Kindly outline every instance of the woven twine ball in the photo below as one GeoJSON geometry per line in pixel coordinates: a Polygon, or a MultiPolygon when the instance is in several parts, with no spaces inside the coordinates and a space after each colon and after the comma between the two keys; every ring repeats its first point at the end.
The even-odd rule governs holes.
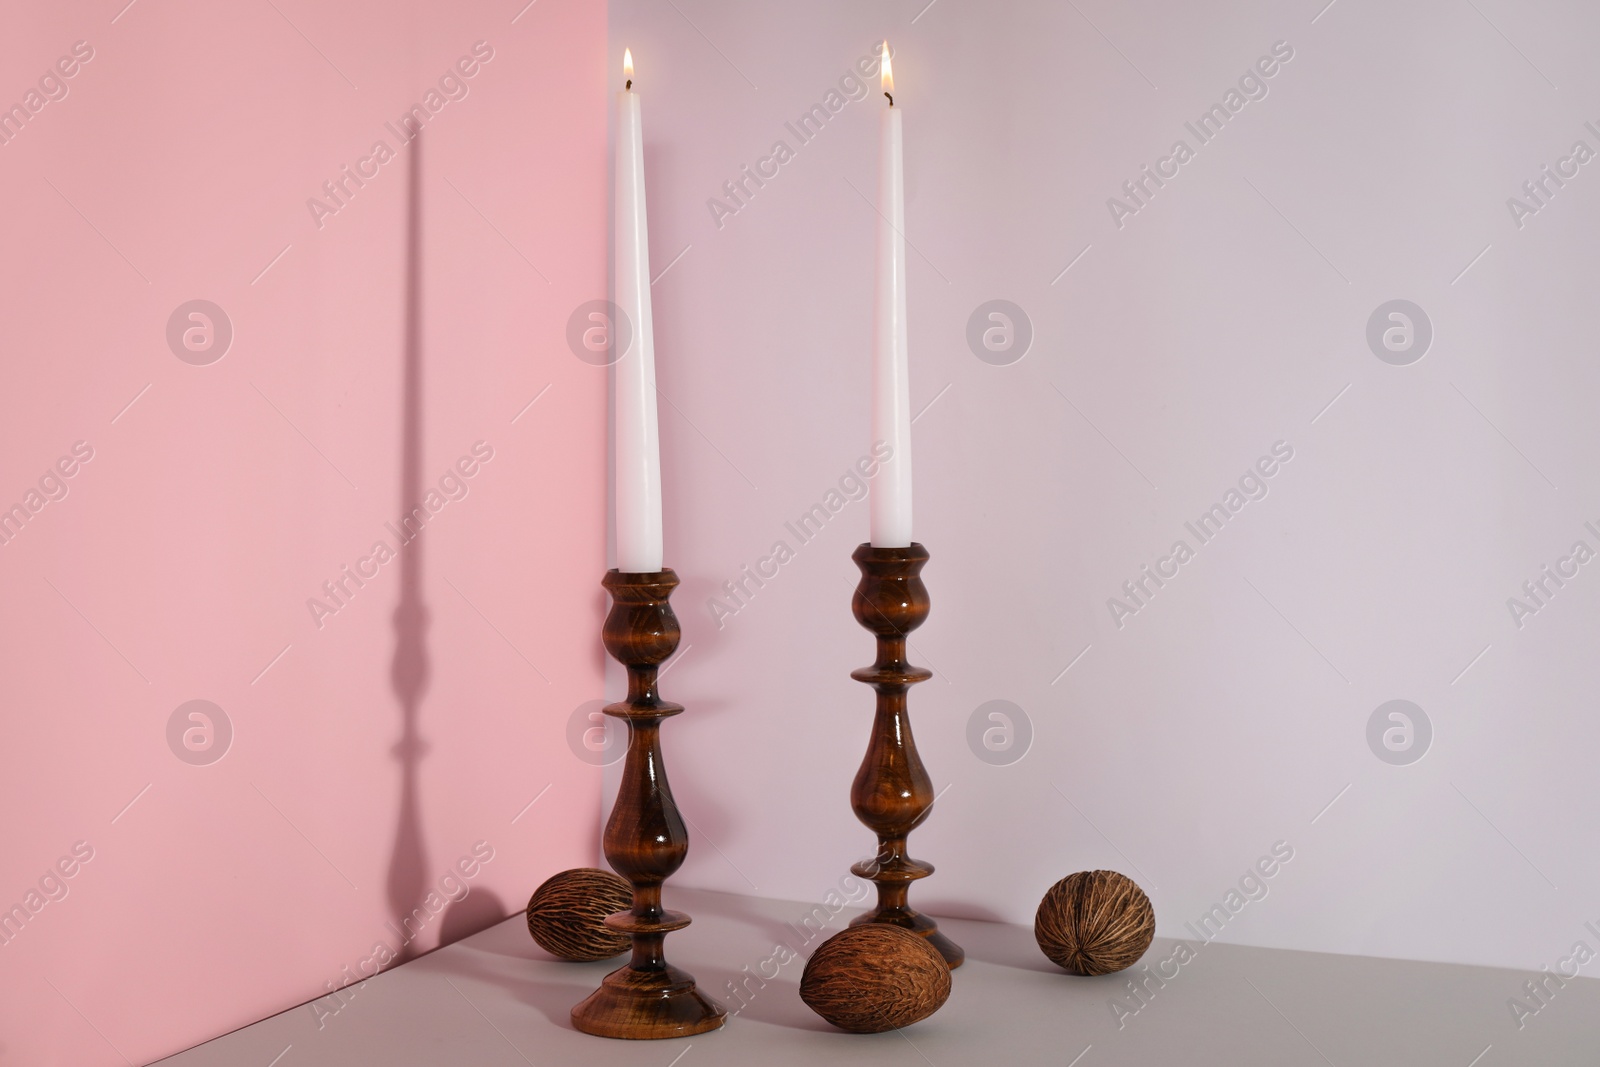
{"type": "Polygon", "coordinates": [[[1096,976],[1123,970],[1137,962],[1152,942],[1155,927],[1154,912],[1147,895],[1130,878],[1113,871],[1100,870],[1074,873],[1051,886],[1037,909],[1034,935],[1045,956],[1073,975],[1096,976]]]}
{"type": "Polygon", "coordinates": [[[856,1033],[876,1033],[908,1026],[933,1014],[945,1003],[951,990],[951,971],[943,957],[927,940],[896,926],[868,924],[849,928],[829,938],[810,956],[802,975],[799,994],[808,1007],[837,1028],[856,1033]]]}
{"type": "Polygon", "coordinates": [[[561,959],[579,962],[598,961],[614,957],[631,948],[631,938],[602,925],[605,916],[633,907],[633,897],[631,885],[613,872],[592,868],[578,868],[564,871],[550,877],[534,891],[526,910],[529,932],[538,945],[561,959]]]}

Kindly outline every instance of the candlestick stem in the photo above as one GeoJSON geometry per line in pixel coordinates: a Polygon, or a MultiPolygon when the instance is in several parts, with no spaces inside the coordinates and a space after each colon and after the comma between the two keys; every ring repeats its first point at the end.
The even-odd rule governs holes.
{"type": "Polygon", "coordinates": [[[926,620],[930,601],[920,573],[930,556],[923,545],[913,542],[907,547],[882,548],[862,543],[852,555],[862,575],[853,597],[852,610],[857,622],[877,636],[876,664],[853,671],[851,677],[872,686],[877,694],[875,720],[867,751],[854,780],[851,797],[856,816],[879,837],[876,857],[852,866],[852,872],[877,884],[878,906],[851,922],[852,926],[875,922],[898,926],[927,939],[954,969],[965,959],[963,950],[937,929],[936,921],[908,906],[909,883],[933,874],[933,866],[908,856],[907,835],[925,820],[935,800],[932,784],[917,751],[908,714],[907,694],[910,686],[933,677],[931,671],[907,663],[907,635],[926,620]]]}
{"type": "Polygon", "coordinates": [[[605,713],[628,721],[629,740],[618,796],[603,836],[604,853],[612,868],[633,886],[633,908],[607,916],[604,924],[633,938],[630,963],[606,976],[598,990],[571,1011],[573,1026],[586,1033],[612,1038],[651,1039],[690,1036],[719,1028],[725,1022],[726,1009],[698,991],[692,975],[665,962],[665,934],[690,926],[690,916],[661,907],[662,883],[680,867],[687,855],[688,833],[670,790],[660,746],[660,722],[683,711],[684,706],[661,699],[657,691],[658,668],[679,645],[680,626],[667,600],[679,580],[671,568],[649,574],[609,571],[602,583],[614,600],[603,629],[604,646],[628,671],[628,698],[605,707],[605,713]]]}

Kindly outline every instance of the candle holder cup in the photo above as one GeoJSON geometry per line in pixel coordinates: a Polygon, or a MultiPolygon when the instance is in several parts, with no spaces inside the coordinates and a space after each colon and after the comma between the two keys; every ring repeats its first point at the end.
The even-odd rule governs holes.
{"type": "Polygon", "coordinates": [[[665,962],[664,936],[691,924],[690,916],[661,907],[662,884],[683,864],[688,848],[688,834],[671,793],[662,759],[659,730],[662,720],[684,710],[682,706],[659,698],[656,672],[679,644],[680,626],[667,600],[679,581],[672,569],[651,573],[625,573],[612,569],[601,582],[614,599],[603,628],[604,647],[628,669],[628,698],[605,707],[604,712],[628,722],[629,739],[618,796],[603,836],[604,853],[612,868],[633,886],[633,908],[607,916],[605,925],[632,938],[632,956],[628,964],[607,975],[599,988],[570,1012],[574,1026],[582,1032],[610,1038],[655,1039],[690,1036],[722,1027],[726,1009],[697,989],[693,976],[665,962]]]}
{"type": "Polygon", "coordinates": [[[934,920],[912,909],[906,901],[910,884],[933,873],[934,866],[908,857],[907,836],[926,819],[935,799],[932,784],[917,751],[908,716],[907,695],[910,685],[930,679],[933,672],[906,662],[907,634],[925,621],[930,607],[928,592],[919,574],[930,557],[924,546],[914,542],[907,548],[881,548],[862,543],[852,555],[862,575],[851,602],[855,619],[878,638],[876,664],[853,671],[850,677],[872,686],[876,693],[876,714],[869,745],[853,783],[851,797],[854,814],[879,837],[876,857],[853,865],[852,872],[877,884],[878,905],[849,924],[853,926],[876,923],[898,926],[926,939],[953,969],[964,961],[964,951],[939,930],[934,920]]]}

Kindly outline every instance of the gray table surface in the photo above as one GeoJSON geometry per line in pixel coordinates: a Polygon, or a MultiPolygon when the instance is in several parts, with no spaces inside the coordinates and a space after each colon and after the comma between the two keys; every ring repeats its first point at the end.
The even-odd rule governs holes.
{"type": "MultiPolygon", "coordinates": [[[[1520,971],[1195,943],[1194,956],[1163,984],[1146,981],[1143,1006],[1126,991],[1131,972],[1092,979],[1067,977],[1042,957],[1026,926],[944,919],[941,924],[969,954],[943,1010],[904,1031],[862,1037],[834,1030],[805,1008],[796,991],[804,960],[795,958],[762,986],[759,975],[778,941],[811,951],[795,928],[811,905],[668,887],[668,905],[693,915],[694,926],[667,939],[668,957],[736,1013],[720,1031],[685,1039],[642,1042],[597,1039],[574,1031],[567,1014],[618,963],[572,964],[555,961],[533,945],[520,915],[455,944],[382,973],[355,991],[335,1015],[302,1005],[160,1062],[168,1067],[301,1067],[360,1064],[496,1067],[713,1067],[719,1065],[871,1064],[875,1067],[1190,1065],[1475,1067],[1600,1065],[1600,978],[1547,982],[1544,1004],[1530,999],[1523,984],[1538,975],[1520,971]],[[1514,996],[1540,1008],[1518,1026],[1508,1003],[1514,996]],[[726,991],[735,977],[746,980],[743,1002],[726,991]],[[1120,1019],[1110,1004],[1119,994],[1126,1007],[1120,1019]]],[[[1172,956],[1176,942],[1159,937],[1143,961],[1152,966],[1172,956]]],[[[836,929],[856,911],[835,918],[836,929]]]]}

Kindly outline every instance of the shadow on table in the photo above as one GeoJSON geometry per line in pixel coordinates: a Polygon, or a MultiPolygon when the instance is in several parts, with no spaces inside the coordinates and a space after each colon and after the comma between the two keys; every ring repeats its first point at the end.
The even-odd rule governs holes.
{"type": "MultiPolygon", "coordinates": [[[[509,957],[513,953],[487,948],[475,940],[464,943],[452,952],[428,957],[414,965],[431,964],[430,969],[445,977],[496,986],[506,991],[517,1001],[532,1008],[560,1029],[574,1030],[570,1018],[571,1009],[591,993],[608,972],[621,964],[616,960],[595,963],[565,963],[522,970],[497,962],[496,957],[509,957]]],[[[532,962],[536,951],[529,942],[531,951],[524,955],[532,962]]]]}
{"type": "MultiPolygon", "coordinates": [[[[966,952],[968,959],[995,965],[1052,974],[1064,973],[1041,954],[1029,928],[1005,923],[998,919],[960,918],[953,926],[945,915],[935,914],[942,926],[966,952]]],[[[822,942],[845,928],[849,921],[864,911],[863,906],[848,907],[833,915],[818,934],[818,912],[806,912],[803,905],[795,905],[796,913],[792,924],[763,913],[757,901],[739,894],[717,893],[715,908],[718,918],[734,920],[760,933],[774,945],[782,942],[807,957],[822,942]]],[[[827,908],[813,904],[823,917],[827,915],[827,908]]],[[[752,967],[767,957],[763,955],[751,961],[752,967]]]]}
{"type": "Polygon", "coordinates": [[[965,951],[968,960],[1016,969],[1065,976],[1064,972],[1048,960],[1041,952],[1030,928],[994,921],[962,921],[958,933],[952,929],[946,930],[965,951]]]}
{"type": "Polygon", "coordinates": [[[503,922],[507,917],[508,907],[498,895],[487,889],[476,889],[468,892],[466,896],[450,905],[445,912],[441,921],[439,943],[441,947],[483,932],[503,922]]]}
{"type": "MultiPolygon", "coordinates": [[[[850,920],[865,910],[859,906],[850,906],[831,913],[825,905],[764,901],[736,893],[711,890],[694,890],[697,898],[715,897],[714,904],[705,911],[714,912],[720,921],[733,921],[761,934],[769,954],[773,945],[780,943],[786,944],[803,956],[807,956],[826,939],[844,929],[850,920]],[[785,905],[793,909],[792,919],[787,920],[764,913],[763,908],[785,905]]],[[[672,896],[671,884],[666,888],[666,897],[672,896]]],[[[765,953],[751,963],[767,957],[765,953]]],[[[675,905],[668,899],[668,907],[675,905]]],[[[758,942],[752,948],[762,947],[758,942]]]]}
{"type": "MultiPolygon", "coordinates": [[[[626,953],[605,961],[578,963],[556,960],[533,943],[523,922],[515,917],[460,942],[450,953],[433,955],[417,964],[437,968],[442,975],[498,986],[563,1029],[571,1030],[570,1010],[599,986],[602,977],[626,963],[626,953]]],[[[774,979],[762,976],[762,965],[779,941],[797,949],[803,940],[781,922],[761,915],[741,897],[728,893],[715,910],[720,920],[735,919],[761,932],[763,938],[750,940],[749,959],[733,958],[719,965],[686,958],[681,948],[674,954],[672,938],[667,941],[668,960],[692,972],[701,991],[719,1001],[730,1013],[732,1025],[743,1019],[798,1030],[839,1033],[808,1010],[798,996],[798,978],[803,964],[798,958],[785,965],[774,979]]],[[[824,939],[816,936],[806,952],[824,939]]],[[[845,915],[835,921],[842,927],[845,915]]]]}
{"type": "Polygon", "coordinates": [[[758,1023],[794,1030],[836,1034],[841,1033],[810,1010],[800,998],[798,978],[802,964],[796,961],[783,968],[775,979],[765,979],[753,966],[747,971],[715,966],[696,966],[695,973],[698,985],[727,1009],[730,1016],[729,1024],[758,1023]]]}
{"type": "MultiPolygon", "coordinates": [[[[799,980],[806,958],[828,938],[845,929],[849,921],[865,909],[856,905],[831,913],[826,905],[782,902],[795,911],[789,922],[766,913],[775,903],[758,900],[739,894],[697,889],[697,905],[723,922],[733,921],[761,935],[750,942],[745,958],[713,963],[698,962],[690,966],[702,991],[718,1000],[730,1013],[730,1025],[738,1025],[740,1021],[762,1023],[796,1030],[830,1034],[844,1033],[821,1019],[799,997],[799,980]],[[793,959],[776,951],[781,944],[794,953],[793,959]],[[708,909],[706,897],[716,898],[708,909]],[[776,969],[775,977],[765,977],[776,969]]],[[[673,958],[668,940],[668,959],[673,958]]]]}

